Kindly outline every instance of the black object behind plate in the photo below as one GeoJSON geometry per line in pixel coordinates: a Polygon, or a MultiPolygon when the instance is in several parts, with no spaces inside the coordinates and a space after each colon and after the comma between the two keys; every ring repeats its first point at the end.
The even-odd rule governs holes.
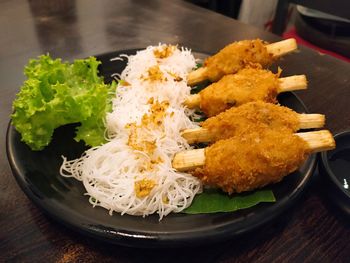
{"type": "MultiPolygon", "coordinates": [[[[13,126],[9,125],[7,133],[7,154],[14,175],[19,185],[31,200],[45,212],[55,219],[73,229],[93,237],[113,243],[130,246],[147,247],[176,246],[190,246],[224,240],[251,231],[275,218],[288,208],[301,194],[314,170],[316,158],[313,154],[298,171],[288,176],[281,182],[270,187],[273,191],[277,200],[275,203],[260,204],[252,208],[230,213],[202,214],[198,215],[176,214],[169,215],[160,221],[158,215],[152,215],[145,218],[114,213],[111,217],[106,210],[99,207],[93,208],[88,201],[88,197],[83,195],[85,190],[82,184],[74,179],[60,176],[59,171],[63,155],[70,159],[79,157],[85,149],[84,144],[73,141],[75,125],[64,126],[55,131],[52,143],[42,151],[38,152],[31,151],[25,144],[20,141],[20,136],[16,131],[13,126]]],[[[106,81],[111,81],[110,74],[117,72],[121,72],[127,63],[120,61],[110,61],[110,59],[121,54],[134,54],[136,50],[127,50],[96,56],[102,62],[100,73],[105,77],[106,81]]],[[[305,105],[292,93],[286,93],[279,96],[280,103],[300,112],[306,112],[305,105]]],[[[196,57],[205,55],[196,52],[196,57]]]]}
{"type": "Polygon", "coordinates": [[[334,137],[336,144],[336,148],[330,151],[324,152],[320,154],[319,170],[322,176],[323,181],[327,185],[323,188],[327,191],[326,192],[329,200],[331,200],[333,204],[341,210],[345,215],[350,216],[350,176],[349,172],[350,166],[350,131],[345,131],[335,135],[334,137]]]}

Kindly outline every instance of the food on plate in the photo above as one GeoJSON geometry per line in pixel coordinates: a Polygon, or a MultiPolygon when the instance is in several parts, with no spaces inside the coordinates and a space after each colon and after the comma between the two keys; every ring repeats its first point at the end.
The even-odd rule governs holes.
{"type": "Polygon", "coordinates": [[[311,152],[316,152],[333,149],[335,145],[334,139],[330,132],[326,130],[311,132],[293,134],[282,130],[265,130],[262,132],[251,132],[241,136],[218,141],[207,148],[187,151],[176,154],[173,161],[173,168],[183,171],[187,171],[192,170],[193,175],[200,178],[204,185],[208,185],[214,187],[218,187],[229,194],[250,191],[264,186],[268,184],[275,183],[281,181],[283,177],[297,170],[304,162],[311,152]]]}
{"type": "Polygon", "coordinates": [[[25,74],[27,78],[13,103],[12,123],[21,135],[21,139],[33,150],[41,150],[50,143],[55,128],[67,124],[80,122],[81,126],[77,128],[76,141],[83,140],[87,145],[94,146],[102,144],[105,140],[104,135],[105,131],[104,120],[107,111],[111,109],[111,105],[110,101],[114,93],[115,88],[115,84],[108,85],[104,83],[102,78],[98,76],[98,66],[101,62],[92,57],[85,59],[77,60],[73,63],[63,62],[59,59],[53,59],[48,55],[43,55],[36,59],[31,59],[25,69],[25,74]]]}
{"type": "MultiPolygon", "coordinates": [[[[234,43],[206,61],[205,66],[200,72],[205,72],[205,78],[216,80],[226,74],[240,70],[237,74],[226,76],[197,95],[191,96],[191,89],[186,80],[199,72],[194,70],[196,61],[190,50],[172,45],[149,46],[133,55],[121,55],[110,61],[127,60],[127,67],[119,74],[113,74],[117,81],[106,85],[98,74],[98,61],[93,57],[71,63],[54,60],[47,55],[31,61],[24,71],[28,77],[14,103],[13,123],[22,136],[22,140],[34,150],[40,150],[48,144],[55,128],[70,123],[80,123],[75,140],[84,140],[87,145],[93,146],[76,159],[69,160],[64,156],[60,171],[61,176],[75,178],[83,183],[90,204],[107,209],[110,214],[116,213],[145,216],[157,213],[160,219],[172,212],[180,212],[189,207],[195,196],[203,191],[203,184],[221,188],[229,193],[252,190],[280,180],[289,173],[297,169],[312,151],[328,150],[335,145],[327,131],[292,135],[297,129],[321,127],[324,123],[324,115],[298,114],[287,108],[263,102],[276,102],[276,95],[280,92],[306,88],[306,78],[302,75],[279,79],[279,73],[274,74],[253,63],[268,64],[275,58],[297,48],[293,39],[266,45],[260,40],[234,43]],[[206,149],[193,150],[192,141],[185,135],[195,131],[203,137],[203,132],[209,134],[210,139],[200,140],[192,135],[196,142],[217,141],[206,149]],[[233,105],[238,106],[204,122],[202,127],[192,120],[199,116],[190,106],[197,105],[209,116],[216,115],[233,105]],[[222,60],[228,55],[233,56],[227,61],[222,60]],[[192,170],[198,167],[192,176],[192,170]]],[[[255,203],[267,200],[257,198],[255,203]]]]}
{"type": "Polygon", "coordinates": [[[244,135],[252,131],[258,131],[283,129],[287,132],[295,132],[300,129],[319,128],[323,127],[325,122],[325,116],[321,114],[299,114],[286,107],[260,101],[252,102],[237,107],[231,108],[213,117],[206,119],[202,124],[201,128],[188,129],[183,131],[182,135],[190,144],[204,142],[214,142],[221,139],[227,139],[231,137],[244,135]]]}
{"type": "Polygon", "coordinates": [[[270,44],[265,43],[259,39],[253,40],[246,40],[235,42],[226,46],[216,54],[206,59],[204,63],[204,66],[192,72],[188,76],[188,85],[194,85],[208,79],[212,82],[217,81],[226,74],[233,74],[249,65],[257,63],[265,67],[272,63],[276,58],[296,50],[297,46],[295,39],[291,39],[293,38],[270,44]]]}
{"type": "Polygon", "coordinates": [[[307,85],[306,77],[303,75],[292,76],[284,78],[279,78],[280,73],[275,74],[270,71],[259,68],[248,67],[241,70],[238,73],[225,76],[217,82],[210,85],[197,94],[189,96],[184,103],[190,108],[200,107],[201,110],[209,117],[213,116],[233,106],[238,106],[251,101],[262,101],[274,103],[277,102],[276,96],[277,98],[278,93],[295,90],[306,89],[307,85]]]}

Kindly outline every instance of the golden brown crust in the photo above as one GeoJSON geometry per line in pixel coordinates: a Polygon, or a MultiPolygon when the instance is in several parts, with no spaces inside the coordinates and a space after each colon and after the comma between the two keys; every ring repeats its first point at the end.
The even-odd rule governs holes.
{"type": "Polygon", "coordinates": [[[214,117],[209,118],[202,123],[202,127],[209,130],[213,142],[222,139],[226,139],[235,136],[242,136],[252,131],[261,132],[267,129],[285,129],[286,132],[292,133],[298,130],[299,124],[298,114],[290,109],[286,107],[260,101],[252,102],[233,108],[227,110],[214,117]]]}
{"type": "Polygon", "coordinates": [[[199,93],[201,97],[200,104],[201,110],[209,117],[216,115],[221,112],[222,112],[231,107],[254,101],[262,101],[276,103],[276,97],[278,93],[279,82],[278,78],[280,73],[275,74],[267,70],[261,69],[261,67],[255,68],[250,67],[243,69],[236,74],[226,75],[219,81],[210,85],[199,93]]]}
{"type": "Polygon", "coordinates": [[[241,69],[252,63],[258,63],[264,66],[271,64],[273,60],[272,55],[268,53],[263,41],[259,39],[254,40],[246,40],[235,42],[226,46],[216,54],[210,57],[205,60],[204,65],[207,69],[206,75],[211,82],[219,80],[223,76],[227,74],[232,74],[237,72],[241,69]]]}
{"type": "Polygon", "coordinates": [[[298,169],[306,159],[309,153],[308,145],[299,137],[287,132],[268,130],[262,132],[253,132],[240,137],[234,137],[229,139],[217,141],[216,143],[206,149],[206,159],[205,166],[201,169],[197,169],[193,174],[202,180],[205,185],[209,185],[217,187],[230,194],[253,190],[269,184],[279,182],[285,176],[298,169]]]}

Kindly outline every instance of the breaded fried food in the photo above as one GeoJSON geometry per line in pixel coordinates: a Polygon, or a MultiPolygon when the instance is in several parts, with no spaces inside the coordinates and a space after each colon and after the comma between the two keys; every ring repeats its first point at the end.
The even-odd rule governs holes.
{"type": "Polygon", "coordinates": [[[240,106],[236,108],[234,107],[204,121],[201,127],[183,130],[181,134],[187,141],[190,144],[205,142],[214,142],[220,139],[226,139],[235,136],[240,136],[251,131],[262,131],[266,129],[283,129],[287,132],[295,132],[300,129],[322,128],[325,124],[325,116],[322,114],[299,114],[286,107],[281,106],[274,104],[262,102],[258,101],[259,102],[251,102],[240,106]]]}
{"type": "Polygon", "coordinates": [[[280,57],[296,50],[298,46],[294,37],[270,44],[265,43],[258,39],[256,40],[246,40],[233,43],[227,46],[216,54],[205,61],[203,67],[198,68],[188,74],[187,79],[188,85],[193,86],[206,80],[215,81],[219,80],[224,74],[233,74],[237,72],[248,65],[258,64],[264,67],[268,65],[280,57]]]}
{"type": "Polygon", "coordinates": [[[287,132],[292,133],[298,130],[300,126],[299,118],[299,114],[286,107],[260,101],[256,101],[245,104],[238,107],[232,108],[225,111],[216,116],[209,118],[202,123],[202,127],[208,130],[211,136],[210,141],[213,142],[222,139],[226,139],[235,136],[243,136],[249,132],[254,131],[259,133],[267,129],[277,130],[281,129],[287,132]]]}
{"type": "Polygon", "coordinates": [[[226,75],[219,81],[210,85],[199,93],[200,97],[200,109],[209,117],[216,115],[233,106],[237,106],[254,101],[261,101],[273,103],[277,102],[276,98],[278,94],[279,82],[279,73],[275,74],[270,71],[262,69],[261,67],[255,68],[250,67],[241,70],[236,74],[226,75]]]}
{"type": "Polygon", "coordinates": [[[263,66],[270,65],[273,61],[273,56],[268,52],[264,42],[259,39],[254,40],[245,40],[231,43],[225,47],[216,54],[210,57],[205,60],[204,65],[207,69],[206,74],[207,78],[211,81],[214,82],[218,80],[223,76],[229,74],[233,74],[237,72],[241,69],[253,63],[258,63],[263,66]]]}
{"type": "Polygon", "coordinates": [[[269,130],[262,132],[253,132],[240,137],[233,137],[229,139],[217,141],[216,143],[205,149],[205,163],[203,168],[197,168],[193,174],[201,179],[205,185],[217,187],[230,194],[235,193],[239,193],[263,187],[263,186],[281,181],[283,177],[297,170],[307,158],[310,152],[308,144],[301,138],[293,134],[281,131],[269,130]]]}

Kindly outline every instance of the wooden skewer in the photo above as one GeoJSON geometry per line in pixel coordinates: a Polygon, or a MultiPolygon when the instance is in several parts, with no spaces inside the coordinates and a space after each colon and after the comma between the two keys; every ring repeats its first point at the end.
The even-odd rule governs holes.
{"type": "MultiPolygon", "coordinates": [[[[187,171],[202,167],[205,163],[205,148],[201,148],[203,149],[198,149],[180,152],[176,154],[172,162],[172,167],[179,171],[187,171]]],[[[318,152],[330,150],[335,148],[335,142],[333,137],[331,133],[327,130],[322,130],[318,131],[309,132],[301,133],[297,133],[295,134],[304,140],[308,144],[309,148],[312,152],[318,152]]]]}
{"type": "MultiPolygon", "coordinates": [[[[204,128],[195,128],[193,129],[187,129],[182,132],[182,137],[186,139],[189,144],[191,144],[203,142],[210,142],[214,139],[211,133],[208,129],[204,128]]],[[[299,122],[299,129],[320,128],[324,126],[325,122],[325,116],[321,114],[298,114],[299,122]]]]}
{"type": "MultiPolygon", "coordinates": [[[[297,49],[297,44],[295,39],[294,38],[290,38],[290,39],[283,40],[281,41],[266,45],[266,50],[267,48],[268,53],[272,54],[273,57],[276,58],[294,51],[297,49]]],[[[207,79],[207,69],[206,67],[202,67],[189,73],[187,80],[188,85],[192,86],[193,85],[197,84],[207,79]]]]}
{"type": "MultiPolygon", "coordinates": [[[[278,90],[278,93],[287,92],[291,91],[307,89],[307,80],[305,75],[293,75],[295,76],[291,76],[283,78],[279,78],[279,82],[280,82],[278,90]]],[[[200,94],[193,94],[195,95],[191,95],[185,100],[184,105],[185,105],[189,108],[196,108],[200,107],[200,103],[201,99],[200,94]]]]}

